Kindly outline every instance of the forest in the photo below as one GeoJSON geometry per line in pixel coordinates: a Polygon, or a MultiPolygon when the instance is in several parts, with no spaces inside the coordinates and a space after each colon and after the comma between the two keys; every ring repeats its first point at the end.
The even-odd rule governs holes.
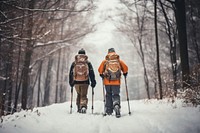
{"type": "MultiPolygon", "coordinates": [[[[95,32],[98,24],[91,21],[94,13],[97,7],[96,0],[5,0],[1,0],[0,3],[0,116],[14,113],[23,110],[46,106],[55,103],[61,103],[66,101],[69,89],[68,78],[69,68],[71,64],[70,60],[73,56],[71,52],[79,47],[82,41],[86,36],[95,32]]],[[[123,9],[117,9],[117,19],[109,17],[115,24],[116,29],[129,40],[130,44],[134,47],[142,65],[142,80],[145,92],[140,97],[138,93],[137,99],[143,98],[150,99],[154,98],[158,99],[169,98],[173,99],[177,97],[185,100],[185,102],[195,105],[200,105],[200,9],[200,0],[116,0],[122,5],[123,9]]],[[[135,80],[132,76],[130,80],[135,80]]]]}

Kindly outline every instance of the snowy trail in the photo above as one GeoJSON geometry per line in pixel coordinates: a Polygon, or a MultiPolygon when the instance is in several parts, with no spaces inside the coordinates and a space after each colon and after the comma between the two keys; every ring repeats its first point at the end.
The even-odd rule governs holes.
{"type": "MultiPolygon", "coordinates": [[[[108,116],[104,117],[102,116],[103,108],[103,101],[94,101],[94,116],[91,112],[91,101],[89,101],[87,114],[80,114],[76,113],[76,105],[73,101],[73,113],[69,115],[70,106],[70,102],[59,104],[54,104],[46,107],[36,108],[32,110],[24,111],[3,117],[2,121],[0,124],[0,133],[200,133],[200,107],[195,108],[193,107],[182,107],[182,103],[180,101],[176,101],[173,105],[165,100],[160,101],[154,100],[147,101],[143,100],[137,100],[135,101],[130,101],[131,111],[133,115],[129,116],[128,113],[127,101],[123,101],[121,110],[122,114],[122,118],[117,118],[114,116],[108,116]]],[[[102,52],[99,50],[97,54],[101,57],[104,57],[105,52],[112,44],[114,45],[112,32],[115,28],[110,21],[104,20],[107,16],[114,16],[115,12],[115,7],[118,6],[117,0],[99,0],[97,4],[98,6],[97,11],[94,18],[97,23],[102,22],[98,27],[96,32],[87,38],[86,37],[85,43],[89,45],[91,44],[95,44],[97,48],[102,50],[102,52]]],[[[99,94],[99,96],[95,95],[95,99],[102,99],[101,83],[98,83],[96,89],[97,90],[95,94],[99,94]]],[[[95,63],[93,68],[98,68],[99,63],[97,58],[93,59],[95,63]]]]}
{"type": "Polygon", "coordinates": [[[188,107],[182,107],[182,103],[179,101],[173,104],[168,102],[165,100],[160,101],[152,100],[147,102],[144,100],[140,100],[136,101],[130,101],[132,115],[129,117],[128,112],[127,101],[122,102],[122,117],[117,119],[114,115],[102,117],[103,107],[103,101],[94,101],[94,114],[91,114],[91,101],[89,101],[89,105],[87,114],[80,114],[76,112],[75,101],[73,104],[73,113],[69,115],[70,106],[70,102],[60,104],[56,104],[46,107],[36,108],[32,111],[23,111],[9,116],[5,116],[2,123],[0,125],[0,133],[123,133],[121,132],[130,133],[200,133],[200,108],[188,107]]]}

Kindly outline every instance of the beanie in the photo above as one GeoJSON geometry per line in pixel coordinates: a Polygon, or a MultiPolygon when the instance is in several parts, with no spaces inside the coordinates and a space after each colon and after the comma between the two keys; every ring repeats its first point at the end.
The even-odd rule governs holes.
{"type": "Polygon", "coordinates": [[[85,50],[82,48],[82,49],[78,51],[78,54],[86,54],[85,50]]]}
{"type": "Polygon", "coordinates": [[[114,48],[110,48],[109,50],[108,48],[108,53],[113,52],[115,52],[115,49],[114,48]]]}

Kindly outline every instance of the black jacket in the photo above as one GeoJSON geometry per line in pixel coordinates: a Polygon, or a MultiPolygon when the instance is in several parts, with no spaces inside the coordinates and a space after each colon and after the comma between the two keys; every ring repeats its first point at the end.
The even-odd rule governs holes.
{"type": "Polygon", "coordinates": [[[72,63],[70,68],[69,79],[69,83],[71,87],[75,85],[73,84],[90,84],[91,81],[91,86],[94,87],[96,86],[96,83],[94,71],[91,63],[88,61],[89,75],[89,79],[86,81],[74,81],[73,78],[73,69],[75,65],[75,62],[72,63]]]}

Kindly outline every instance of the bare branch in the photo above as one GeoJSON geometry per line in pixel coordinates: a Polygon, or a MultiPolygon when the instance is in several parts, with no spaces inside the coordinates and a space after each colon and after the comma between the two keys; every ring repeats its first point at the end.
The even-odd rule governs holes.
{"type": "Polygon", "coordinates": [[[0,9],[0,12],[6,19],[7,17],[4,12],[3,13],[0,9]]]}
{"type": "Polygon", "coordinates": [[[174,1],[172,0],[164,0],[167,1],[173,4],[175,3],[175,0],[174,1]]]}
{"type": "Polygon", "coordinates": [[[89,33],[85,33],[83,34],[82,34],[73,38],[67,39],[69,38],[66,39],[53,41],[46,43],[38,43],[38,44],[33,47],[35,48],[42,47],[56,45],[62,43],[64,43],[74,40],[78,39],[82,37],[83,37],[89,33]]]}
{"type": "Polygon", "coordinates": [[[31,16],[30,14],[28,15],[23,15],[18,17],[12,18],[14,19],[9,19],[3,22],[0,22],[0,25],[4,25],[11,22],[21,19],[31,16]]]}
{"type": "MultiPolygon", "coordinates": [[[[170,9],[172,9],[174,8],[170,6],[166,4],[160,0],[159,1],[161,4],[162,2],[162,5],[170,9]]],[[[172,5],[173,6],[174,3],[170,2],[172,5]]]]}
{"type": "Polygon", "coordinates": [[[65,44],[65,45],[60,47],[56,49],[54,49],[45,55],[39,58],[34,61],[33,62],[29,67],[29,68],[33,68],[33,67],[38,61],[42,60],[47,57],[58,51],[71,45],[73,44],[65,44]]]}
{"type": "Polygon", "coordinates": [[[16,9],[25,11],[40,12],[53,12],[58,11],[73,12],[81,12],[88,11],[92,9],[92,6],[86,6],[79,10],[75,10],[65,9],[60,9],[59,7],[54,9],[43,9],[37,8],[39,9],[34,9],[26,8],[14,5],[11,5],[3,1],[2,3],[3,3],[16,8],[16,9]]]}

